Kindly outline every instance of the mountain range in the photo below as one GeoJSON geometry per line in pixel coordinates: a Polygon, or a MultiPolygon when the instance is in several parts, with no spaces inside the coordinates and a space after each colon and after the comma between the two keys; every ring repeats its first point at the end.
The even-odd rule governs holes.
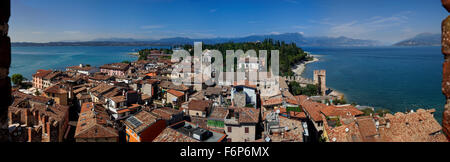
{"type": "MultiPolygon", "coordinates": [[[[213,44],[229,42],[253,42],[262,41],[265,39],[270,38],[274,40],[284,41],[287,43],[295,43],[299,46],[326,46],[330,47],[339,46],[379,46],[386,45],[378,41],[374,40],[356,39],[342,36],[340,37],[307,37],[300,33],[286,33],[282,34],[254,35],[249,36],[232,38],[220,38],[222,37],[212,38],[196,39],[185,37],[162,38],[158,40],[126,38],[101,38],[88,41],[64,41],[43,43],[25,42],[13,42],[11,46],[167,46],[189,44],[193,44],[193,42],[202,42],[205,44],[213,44]]],[[[412,38],[395,43],[393,46],[437,46],[441,45],[441,34],[421,33],[412,38]]]]}
{"type": "Polygon", "coordinates": [[[192,44],[195,42],[201,41],[205,44],[212,44],[230,42],[253,42],[262,41],[265,39],[270,38],[276,40],[284,41],[287,43],[295,43],[299,46],[378,46],[383,44],[379,41],[371,40],[355,39],[342,36],[340,37],[306,37],[302,34],[298,33],[285,33],[283,34],[255,35],[247,36],[243,37],[229,38],[223,38],[219,37],[215,38],[195,39],[185,37],[181,37],[165,38],[157,40],[149,40],[126,38],[109,38],[95,39],[91,41],[68,41],[52,42],[44,43],[22,42],[13,42],[11,46],[144,46],[148,45],[152,46],[159,45],[173,45],[192,44]]]}
{"type": "Polygon", "coordinates": [[[441,44],[441,34],[423,33],[421,33],[412,38],[401,41],[397,43],[393,44],[393,46],[440,46],[441,44]]]}

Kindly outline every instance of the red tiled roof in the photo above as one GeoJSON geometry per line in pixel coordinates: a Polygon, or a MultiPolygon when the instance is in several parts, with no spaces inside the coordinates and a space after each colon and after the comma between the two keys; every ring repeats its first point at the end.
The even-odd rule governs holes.
{"type": "Polygon", "coordinates": [[[125,96],[113,96],[115,97],[111,97],[110,99],[117,103],[123,102],[127,101],[125,96]]]}
{"type": "Polygon", "coordinates": [[[89,71],[93,69],[95,67],[85,66],[82,67],[78,66],[70,66],[65,68],[69,70],[82,71],[89,71]]]}
{"type": "Polygon", "coordinates": [[[153,113],[159,116],[163,119],[166,120],[170,120],[172,117],[172,115],[178,114],[182,112],[180,110],[172,109],[174,108],[162,107],[164,108],[154,109],[150,112],[153,113]]]}
{"type": "Polygon", "coordinates": [[[295,96],[295,98],[297,98],[304,111],[315,121],[322,121],[321,114],[322,109],[323,109],[328,106],[327,105],[320,103],[315,102],[307,99],[309,97],[302,95],[298,96],[295,96]]]}
{"type": "MultiPolygon", "coordinates": [[[[292,118],[306,118],[306,114],[303,112],[289,111],[289,116],[292,118]]],[[[282,107],[278,108],[273,110],[275,111],[278,110],[280,110],[280,114],[282,114],[287,115],[287,111],[286,108],[282,107]]]]}
{"type": "Polygon", "coordinates": [[[399,112],[394,115],[388,114],[384,117],[386,122],[386,124],[389,123],[389,129],[387,125],[380,129],[381,138],[385,141],[390,142],[394,141],[399,142],[446,142],[448,141],[443,133],[439,133],[442,129],[441,125],[437,122],[432,113],[436,110],[433,109],[429,110],[419,109],[415,112],[405,114],[400,112],[399,112]]]}
{"type": "MultiPolygon", "coordinates": [[[[405,114],[400,112],[394,115],[388,114],[385,117],[379,118],[379,127],[377,130],[375,118],[364,116],[366,117],[358,117],[353,121],[348,124],[344,124],[341,126],[333,128],[328,127],[325,119],[324,121],[324,126],[327,132],[328,137],[330,141],[343,142],[448,142],[448,141],[443,133],[441,133],[442,128],[431,113],[435,110],[427,110],[419,109],[418,111],[405,114]]],[[[323,119],[326,117],[322,115],[323,119]]]]}
{"type": "Polygon", "coordinates": [[[167,127],[152,141],[155,142],[199,142],[199,141],[194,139],[179,132],[169,127],[167,127]]]}
{"type": "Polygon", "coordinates": [[[344,106],[327,106],[322,109],[321,112],[324,113],[325,116],[345,116],[349,115],[346,113],[350,113],[351,116],[356,116],[364,114],[364,113],[353,106],[351,105],[348,105],[344,106]]]}
{"type": "Polygon", "coordinates": [[[263,103],[264,106],[281,105],[283,101],[283,100],[282,98],[270,98],[272,99],[265,100],[263,103]]]}
{"type": "Polygon", "coordinates": [[[183,94],[185,93],[171,89],[167,91],[169,93],[177,97],[181,97],[185,95],[183,94]]]}
{"type": "Polygon", "coordinates": [[[260,113],[260,109],[245,107],[229,107],[229,110],[227,114],[227,117],[233,114],[229,114],[233,111],[235,112],[233,113],[239,113],[239,120],[238,118],[239,123],[258,123],[259,121],[260,113]]]}
{"type": "Polygon", "coordinates": [[[244,83],[235,81],[233,83],[234,86],[243,86],[256,89],[257,87],[256,83],[251,82],[248,80],[244,80],[244,83]]]}
{"type": "Polygon", "coordinates": [[[75,134],[75,138],[118,138],[118,130],[114,129],[111,121],[108,122],[109,116],[105,108],[102,107],[91,102],[83,103],[81,108],[80,115],[77,125],[75,134]]]}
{"type": "Polygon", "coordinates": [[[13,103],[8,107],[8,111],[13,112],[13,113],[20,112],[24,110],[29,110],[32,112],[37,112],[42,116],[47,116],[49,117],[49,121],[55,121],[63,123],[66,119],[66,115],[68,115],[69,108],[70,107],[57,104],[54,104],[47,107],[45,102],[49,101],[49,98],[44,97],[40,96],[36,96],[25,94],[21,92],[15,92],[11,93],[14,98],[14,99],[13,103]],[[32,104],[29,102],[36,102],[39,104],[32,104]]]}
{"type": "MultiPolygon", "coordinates": [[[[327,132],[328,137],[330,142],[363,142],[363,138],[361,135],[360,130],[355,122],[350,122],[352,123],[342,125],[333,129],[328,129],[327,132]]],[[[324,122],[324,126],[327,127],[327,123],[325,119],[324,122]]],[[[322,114],[323,118],[326,118],[323,116],[322,114]]]]}
{"type": "Polygon", "coordinates": [[[129,64],[123,63],[114,63],[110,64],[106,64],[101,66],[100,68],[103,69],[108,69],[117,70],[124,71],[128,69],[129,68],[129,64]]]}
{"type": "Polygon", "coordinates": [[[33,73],[33,77],[42,78],[51,73],[53,71],[51,70],[47,70],[39,69],[41,70],[37,70],[37,71],[34,75],[33,73]]]}
{"type": "Polygon", "coordinates": [[[369,116],[365,116],[363,117],[358,117],[356,120],[357,123],[362,137],[364,140],[365,141],[375,142],[375,140],[374,136],[378,134],[378,133],[375,122],[373,118],[369,116]]]}
{"type": "Polygon", "coordinates": [[[205,111],[206,111],[207,108],[211,107],[212,103],[212,101],[198,100],[191,100],[188,105],[188,109],[190,110],[205,111]]]}
{"type": "Polygon", "coordinates": [[[55,93],[57,94],[68,93],[68,91],[62,88],[61,89],[61,85],[55,85],[50,87],[49,87],[44,90],[45,93],[55,93]]]}
{"type": "Polygon", "coordinates": [[[130,128],[135,132],[139,134],[140,133],[159,120],[160,120],[160,117],[158,117],[146,111],[141,111],[136,114],[133,116],[141,122],[143,123],[137,127],[134,127],[133,124],[129,123],[129,121],[127,120],[124,121],[124,124],[128,126],[130,128]]]}
{"type": "Polygon", "coordinates": [[[62,72],[58,71],[53,71],[47,75],[42,78],[46,80],[51,80],[58,76],[62,74],[62,72]]]}

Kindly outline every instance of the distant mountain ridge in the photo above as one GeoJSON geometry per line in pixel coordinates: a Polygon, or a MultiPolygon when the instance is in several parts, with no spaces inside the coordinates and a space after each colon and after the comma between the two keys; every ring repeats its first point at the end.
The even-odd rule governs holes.
{"type": "Polygon", "coordinates": [[[421,33],[412,38],[405,40],[399,42],[394,44],[393,46],[440,46],[441,44],[441,34],[425,33],[421,33]]]}
{"type": "Polygon", "coordinates": [[[176,45],[191,44],[194,42],[198,42],[200,41],[206,44],[213,44],[229,42],[253,42],[262,41],[265,39],[270,38],[275,40],[284,41],[287,43],[295,43],[299,46],[377,46],[382,45],[380,41],[370,40],[356,39],[340,36],[342,37],[306,37],[299,33],[286,33],[282,34],[256,35],[234,38],[215,38],[195,39],[184,37],[165,38],[157,40],[141,40],[129,38],[105,38],[97,39],[90,41],[59,42],[38,43],[28,42],[13,42],[12,45],[15,46],[125,46],[166,45],[176,45]]]}

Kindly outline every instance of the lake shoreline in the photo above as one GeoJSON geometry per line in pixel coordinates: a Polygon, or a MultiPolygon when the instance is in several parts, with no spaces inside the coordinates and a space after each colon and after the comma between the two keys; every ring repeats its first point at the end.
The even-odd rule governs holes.
{"type": "Polygon", "coordinates": [[[305,70],[306,69],[306,65],[312,63],[319,61],[319,56],[310,54],[309,52],[308,55],[308,56],[312,56],[313,60],[309,61],[301,61],[297,63],[296,64],[292,69],[292,70],[295,74],[297,76],[301,76],[305,70]]]}

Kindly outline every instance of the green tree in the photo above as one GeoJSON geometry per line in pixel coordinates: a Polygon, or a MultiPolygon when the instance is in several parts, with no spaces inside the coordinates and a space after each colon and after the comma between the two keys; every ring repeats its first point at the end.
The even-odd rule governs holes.
{"type": "Polygon", "coordinates": [[[40,93],[37,89],[35,92],[35,96],[40,96],[40,93]]]}
{"type": "Polygon", "coordinates": [[[392,112],[388,109],[380,108],[376,110],[376,113],[380,116],[385,116],[383,115],[387,114],[392,112]]]}
{"type": "Polygon", "coordinates": [[[304,88],[302,90],[302,94],[309,96],[313,96],[318,95],[319,92],[318,87],[318,86],[313,84],[309,84],[304,88]]]}
{"type": "Polygon", "coordinates": [[[374,112],[371,108],[367,108],[362,110],[361,110],[364,114],[364,116],[369,116],[370,114],[374,114],[374,112]]]}
{"type": "Polygon", "coordinates": [[[294,95],[300,95],[302,91],[302,88],[299,83],[298,83],[294,81],[290,81],[288,87],[289,85],[289,91],[294,95]]]}
{"type": "MultiPolygon", "coordinates": [[[[297,47],[295,43],[291,43],[287,44],[283,41],[275,41],[272,39],[266,39],[261,42],[249,42],[239,43],[229,42],[217,44],[203,44],[202,49],[215,49],[219,51],[223,54],[223,60],[226,60],[226,50],[242,50],[246,52],[251,49],[256,51],[257,56],[259,56],[259,50],[267,50],[267,60],[268,60],[272,60],[270,56],[271,50],[279,50],[279,56],[280,60],[279,61],[280,75],[285,76],[291,76],[295,74],[292,71],[291,67],[298,62],[307,60],[307,55],[301,48],[297,47]]],[[[183,45],[182,48],[188,51],[193,55],[193,45],[183,45]]],[[[267,65],[270,70],[271,63],[272,62],[268,61],[267,65]]],[[[226,64],[224,61],[224,67],[226,64]]]]}
{"type": "Polygon", "coordinates": [[[347,100],[346,102],[344,95],[342,98],[343,99],[339,99],[333,100],[333,103],[334,105],[347,104],[347,100]]]}
{"type": "Polygon", "coordinates": [[[24,80],[24,77],[20,74],[13,74],[11,78],[12,81],[14,85],[19,86],[21,85],[23,80],[24,80]]]}
{"type": "Polygon", "coordinates": [[[301,87],[300,84],[294,81],[290,81],[288,87],[289,85],[289,91],[294,95],[300,95],[313,96],[317,95],[319,91],[318,90],[318,86],[317,86],[313,84],[309,84],[305,87],[301,87]]]}
{"type": "Polygon", "coordinates": [[[127,60],[123,60],[125,61],[122,61],[122,63],[128,64],[132,63],[131,62],[127,60]]]}

